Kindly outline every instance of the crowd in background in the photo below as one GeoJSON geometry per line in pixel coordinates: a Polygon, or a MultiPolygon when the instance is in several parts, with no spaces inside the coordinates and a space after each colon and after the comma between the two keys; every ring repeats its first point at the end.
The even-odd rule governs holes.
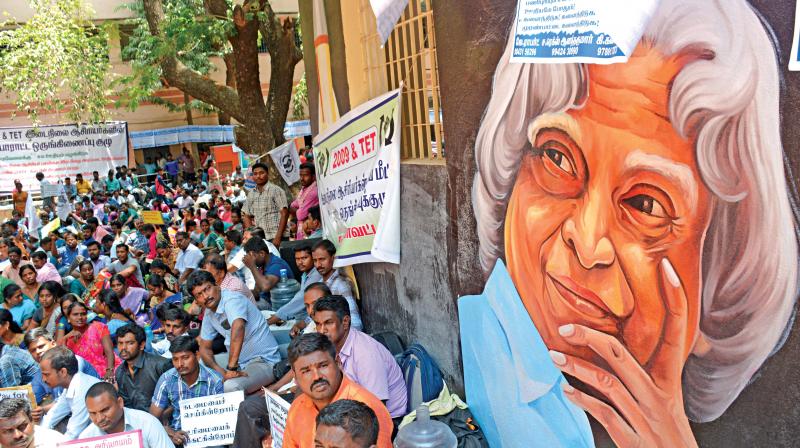
{"type": "Polygon", "coordinates": [[[353,445],[389,447],[400,419],[407,414],[407,389],[397,362],[385,347],[364,332],[354,281],[334,267],[337,247],[324,237],[311,152],[300,168],[300,189],[293,197],[269,179],[269,166],[258,162],[249,167],[255,187],[248,192],[244,187],[245,175],[241,167],[223,175],[206,152],[195,158],[186,147],[176,158],[169,154],[146,160],[142,169],[121,166],[104,173],[80,173],[73,178],[51,179],[38,172],[42,193],[57,185],[57,195],[46,195],[31,215],[31,193],[15,181],[12,218],[2,223],[0,246],[0,388],[31,384],[37,406],[25,400],[7,399],[0,402],[0,446],[54,446],[55,442],[142,429],[146,447],[182,446],[188,439],[181,426],[180,400],[242,390],[247,396],[240,406],[234,446],[251,447],[269,443],[269,421],[262,388],[286,394],[292,400],[282,445],[292,447],[337,446],[332,440],[345,434],[353,445]],[[286,302],[278,304],[273,293],[295,279],[301,288],[286,302]],[[286,328],[292,342],[280,343],[274,333],[286,328]]]}

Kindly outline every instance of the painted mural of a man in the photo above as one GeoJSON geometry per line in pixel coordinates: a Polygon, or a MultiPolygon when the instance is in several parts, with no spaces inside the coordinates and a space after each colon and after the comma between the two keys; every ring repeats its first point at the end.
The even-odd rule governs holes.
{"type": "MultiPolygon", "coordinates": [[[[566,397],[597,419],[619,446],[690,446],[696,444],[688,421],[710,421],[720,417],[782,340],[790,320],[797,292],[798,251],[780,136],[778,61],[767,30],[747,1],[663,0],[628,63],[605,66],[572,64],[510,64],[511,39],[496,69],[492,96],[476,141],[477,173],[473,189],[482,267],[487,276],[503,257],[520,298],[557,367],[577,382],[561,384],[566,397]]],[[[465,372],[468,396],[471,375],[482,373],[465,372]]]]}

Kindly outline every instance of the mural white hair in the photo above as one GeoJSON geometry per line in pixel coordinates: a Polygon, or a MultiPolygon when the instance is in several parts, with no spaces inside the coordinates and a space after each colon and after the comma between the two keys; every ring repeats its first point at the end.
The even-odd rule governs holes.
{"type": "MultiPolygon", "coordinates": [[[[696,160],[703,180],[713,194],[713,216],[703,244],[702,272],[703,279],[700,329],[711,347],[706,353],[690,355],[682,375],[686,413],[694,421],[712,421],[721,415],[739,394],[779,342],[792,315],[797,290],[798,248],[784,167],[780,133],[778,61],[768,33],[757,14],[745,0],[663,0],[642,39],[665,55],[690,54],[697,56],[674,78],[670,96],[670,120],[679,134],[696,136],[696,160]]],[[[526,129],[531,120],[542,113],[559,112],[580,106],[587,93],[587,73],[580,64],[509,64],[512,47],[511,37],[496,70],[492,95],[476,140],[477,171],[472,193],[478,225],[480,263],[486,276],[504,251],[504,222],[506,209],[527,140],[526,129]]]]}

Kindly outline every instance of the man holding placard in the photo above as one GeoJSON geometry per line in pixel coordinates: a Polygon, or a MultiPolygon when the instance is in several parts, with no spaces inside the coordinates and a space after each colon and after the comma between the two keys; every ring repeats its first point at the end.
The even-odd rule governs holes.
{"type": "Polygon", "coordinates": [[[8,398],[0,401],[0,448],[48,448],[55,447],[57,443],[68,440],[65,436],[58,432],[41,426],[34,425],[31,414],[31,407],[27,400],[16,398],[8,398]]]}
{"type": "Polygon", "coordinates": [[[172,407],[173,411],[169,424],[165,428],[172,442],[178,445],[183,445],[188,440],[188,436],[181,428],[181,419],[180,404],[181,400],[220,394],[224,392],[222,378],[214,371],[200,364],[198,355],[199,347],[196,340],[190,336],[180,336],[173,341],[170,347],[174,368],[164,373],[159,380],[155,390],[150,408],[150,413],[160,420],[167,409],[172,407]]]}
{"type": "Polygon", "coordinates": [[[80,434],[79,438],[83,439],[127,432],[138,429],[142,431],[142,448],[173,448],[174,445],[164,428],[156,418],[149,413],[124,407],[123,399],[119,395],[112,384],[101,382],[94,385],[87,391],[85,400],[87,409],[92,423],[80,434]]]}

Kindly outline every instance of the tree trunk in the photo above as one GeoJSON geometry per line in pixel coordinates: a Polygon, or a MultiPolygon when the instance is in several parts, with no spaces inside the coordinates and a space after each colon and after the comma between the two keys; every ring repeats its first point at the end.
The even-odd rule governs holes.
{"type": "MultiPolygon", "coordinates": [[[[246,0],[243,4],[234,7],[233,17],[236,33],[228,37],[233,51],[223,58],[226,65],[226,85],[221,85],[181,64],[175,55],[165,56],[160,62],[163,78],[171,85],[191,96],[216,107],[219,111],[220,124],[235,119],[239,124],[235,129],[236,144],[250,153],[263,154],[284,141],[283,131],[290,104],[295,66],[303,57],[295,42],[295,21],[290,19],[282,23],[276,16],[268,0],[246,0]],[[257,41],[259,32],[267,43],[271,58],[271,80],[266,104],[261,87],[257,41]],[[266,20],[258,20],[257,11],[266,13],[266,20]]],[[[162,0],[143,0],[145,16],[151,35],[162,38],[161,22],[164,16],[162,0]]],[[[203,0],[206,12],[215,17],[223,18],[228,17],[229,6],[226,0],[203,0]]],[[[271,176],[277,175],[276,170],[271,170],[271,176]]]]}
{"type": "MultiPolygon", "coordinates": [[[[224,55],[223,60],[225,64],[226,70],[226,86],[235,89],[236,88],[235,79],[235,65],[232,54],[229,53],[224,55]]],[[[218,123],[221,125],[231,125],[231,117],[227,114],[220,110],[218,113],[218,123]]]]}

